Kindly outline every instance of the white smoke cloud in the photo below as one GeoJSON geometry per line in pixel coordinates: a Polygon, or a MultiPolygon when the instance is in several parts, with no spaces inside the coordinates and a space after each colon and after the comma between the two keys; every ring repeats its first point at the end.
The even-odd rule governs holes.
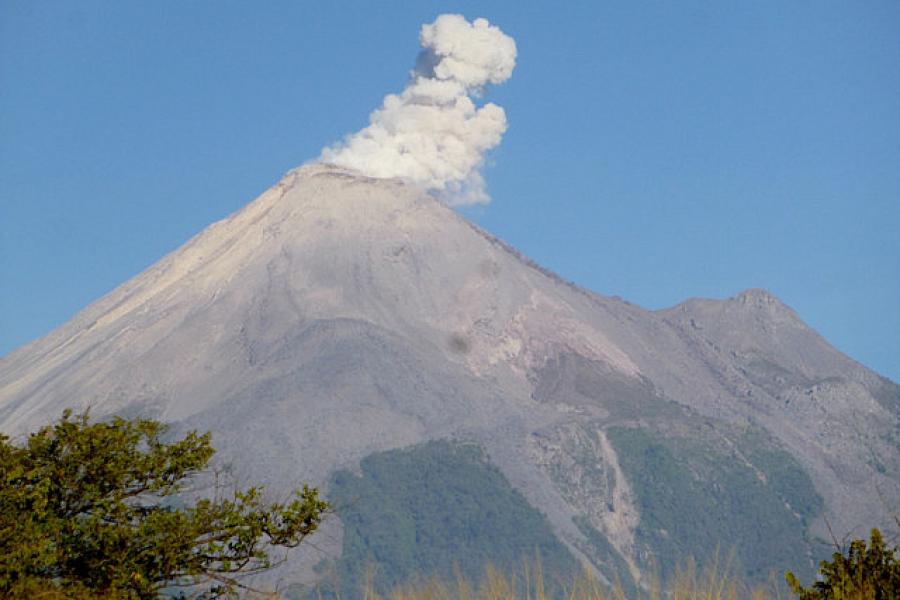
{"type": "Polygon", "coordinates": [[[498,145],[508,125],[504,109],[490,102],[478,107],[472,99],[479,97],[486,85],[502,83],[510,77],[515,66],[516,48],[514,40],[482,17],[470,23],[460,15],[446,14],[440,16],[431,24],[423,25],[419,36],[422,49],[409,84],[399,95],[391,94],[385,97],[382,106],[371,114],[369,126],[347,137],[343,142],[324,149],[318,160],[356,169],[369,176],[404,178],[436,192],[450,204],[488,203],[489,199],[480,170],[483,165],[486,152],[498,145]]]}

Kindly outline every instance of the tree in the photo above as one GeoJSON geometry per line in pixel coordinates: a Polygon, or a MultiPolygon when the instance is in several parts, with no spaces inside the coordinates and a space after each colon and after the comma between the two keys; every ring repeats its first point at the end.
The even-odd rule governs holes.
{"type": "Polygon", "coordinates": [[[852,541],[845,557],[842,552],[833,553],[832,561],[821,561],[819,571],[820,579],[809,588],[804,588],[791,572],[786,573],[786,579],[793,592],[802,600],[893,600],[900,597],[900,560],[896,557],[900,551],[897,547],[892,549],[885,543],[879,529],[873,529],[868,547],[865,540],[852,541]]]}
{"type": "Polygon", "coordinates": [[[275,547],[293,548],[318,528],[327,506],[316,489],[305,486],[286,503],[264,503],[260,487],[223,493],[220,489],[183,506],[186,484],[205,469],[214,452],[209,433],[200,435],[194,430],[175,442],[163,442],[166,426],[154,420],[114,418],[104,422],[91,422],[87,413],[76,416],[66,410],[60,421],[31,435],[23,446],[12,445],[10,438],[0,433],[0,597],[38,597],[38,592],[69,598],[155,598],[171,590],[206,598],[232,596],[241,585],[238,576],[268,569],[275,563],[269,555],[275,547]]]}

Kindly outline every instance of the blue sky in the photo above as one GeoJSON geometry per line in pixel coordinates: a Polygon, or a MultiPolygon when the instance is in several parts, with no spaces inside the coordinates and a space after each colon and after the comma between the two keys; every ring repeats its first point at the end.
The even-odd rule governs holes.
{"type": "Polygon", "coordinates": [[[416,56],[418,28],[446,11],[486,17],[516,39],[520,56],[512,79],[485,96],[506,109],[510,127],[485,174],[493,203],[463,213],[539,262],[584,287],[655,310],[694,296],[724,298],[751,286],[769,288],[842,351],[898,382],[900,375],[900,2],[546,2],[46,2],[0,1],[0,356],[41,335],[172,250],[210,223],[240,208],[293,167],[316,156],[321,148],[362,127],[387,92],[400,92],[416,56]]]}

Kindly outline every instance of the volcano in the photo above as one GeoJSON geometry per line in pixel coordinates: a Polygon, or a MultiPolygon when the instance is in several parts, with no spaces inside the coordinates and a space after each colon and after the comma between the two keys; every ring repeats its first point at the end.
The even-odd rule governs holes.
{"type": "MultiPolygon", "coordinates": [[[[900,387],[836,351],[782,302],[765,290],[748,290],[726,300],[693,299],[657,312],[584,290],[543,269],[423,191],[400,180],[370,178],[329,164],[297,168],[242,210],[213,225],[46,336],[0,360],[0,430],[19,438],[60,416],[64,408],[91,409],[93,415],[152,416],[182,429],[212,430],[218,463],[243,484],[263,484],[275,494],[306,481],[332,490],[337,472],[363,478],[367,460],[441,440],[477,447],[508,484],[545,518],[553,535],[571,556],[592,565],[603,578],[639,577],[657,568],[669,573],[677,561],[733,544],[740,567],[751,578],[763,578],[773,569],[811,570],[832,532],[857,535],[889,522],[900,498],[900,387]]],[[[347,550],[349,521],[338,510],[319,545],[333,563],[347,550]]],[[[295,577],[314,580],[321,557],[311,550],[302,554],[295,577]]],[[[357,531],[353,540],[377,547],[357,531]]]]}

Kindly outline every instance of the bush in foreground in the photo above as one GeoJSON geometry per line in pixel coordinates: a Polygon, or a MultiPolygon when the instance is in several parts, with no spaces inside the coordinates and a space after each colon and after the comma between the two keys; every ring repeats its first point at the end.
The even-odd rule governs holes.
{"type": "Polygon", "coordinates": [[[0,433],[0,596],[16,598],[46,597],[147,599],[157,598],[164,589],[185,588],[209,598],[232,594],[241,586],[238,576],[268,569],[274,564],[266,550],[273,546],[292,548],[317,529],[326,506],[314,488],[303,487],[289,503],[265,504],[259,487],[201,499],[189,506],[176,507],[173,499],[193,476],[205,469],[214,452],[209,435],[191,432],[176,442],[162,442],[165,426],[153,420],[115,418],[107,422],[91,423],[87,414],[75,416],[68,410],[58,422],[31,435],[23,446],[12,445],[8,437],[0,433]]]}
{"type": "Polygon", "coordinates": [[[839,552],[833,554],[831,561],[822,561],[820,568],[820,580],[805,589],[791,571],[786,574],[786,579],[793,592],[802,600],[892,600],[900,598],[900,548],[889,548],[878,529],[872,529],[868,546],[865,540],[856,540],[851,543],[846,554],[839,552]]]}

